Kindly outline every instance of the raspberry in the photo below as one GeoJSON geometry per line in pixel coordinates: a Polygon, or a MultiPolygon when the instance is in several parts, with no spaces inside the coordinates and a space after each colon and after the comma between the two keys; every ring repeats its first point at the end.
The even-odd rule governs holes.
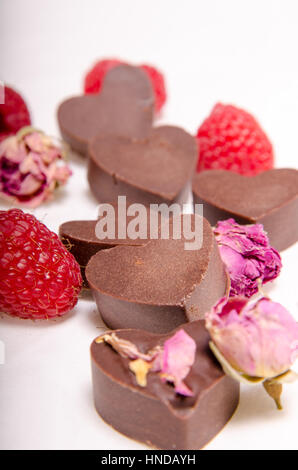
{"type": "Polygon", "coordinates": [[[0,310],[11,315],[26,319],[46,319],[61,316],[74,307],[77,302],[82,283],[79,265],[61,242],[56,234],[52,232],[42,223],[37,220],[33,215],[27,214],[17,208],[6,211],[0,211],[0,310]]]}
{"type": "Polygon", "coordinates": [[[0,141],[11,135],[15,134],[18,130],[25,126],[30,125],[31,123],[30,115],[26,104],[23,99],[16,91],[9,87],[5,86],[4,89],[4,104],[0,104],[0,141]]]}
{"type": "Polygon", "coordinates": [[[272,144],[253,116],[247,112],[232,105],[225,105],[217,103],[211,113],[198,129],[197,136],[199,144],[199,158],[197,167],[197,171],[209,169],[223,169],[232,171],[246,175],[255,175],[263,171],[271,169],[274,163],[274,158],[272,144]]]}
{"type": "MultiPolygon", "coordinates": [[[[120,64],[126,63],[117,59],[106,59],[97,62],[93,67],[87,74],[84,81],[84,92],[87,94],[94,93],[98,93],[101,88],[103,80],[107,72],[116,66],[120,64]]],[[[140,66],[147,74],[151,82],[155,96],[155,106],[156,112],[159,112],[165,103],[166,99],[166,91],[164,78],[162,74],[155,68],[151,66],[145,64],[140,66]]]]}

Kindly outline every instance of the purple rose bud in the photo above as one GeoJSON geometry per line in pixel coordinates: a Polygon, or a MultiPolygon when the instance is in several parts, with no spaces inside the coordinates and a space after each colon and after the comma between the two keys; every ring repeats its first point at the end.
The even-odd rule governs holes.
{"type": "Polygon", "coordinates": [[[280,255],[275,249],[270,246],[269,240],[261,224],[247,225],[238,225],[233,218],[223,221],[219,221],[214,229],[214,233],[218,244],[221,257],[228,271],[231,281],[231,287],[230,296],[242,295],[240,296],[250,297],[258,291],[260,283],[265,283],[274,279],[278,276],[282,265],[280,255]]]}
{"type": "Polygon", "coordinates": [[[54,142],[53,139],[47,136],[42,132],[29,127],[21,129],[15,136],[9,137],[0,143],[0,196],[15,203],[19,203],[28,207],[35,207],[51,197],[53,192],[57,186],[65,184],[68,178],[71,174],[71,171],[67,165],[60,165],[64,153],[63,149],[54,142]]]}
{"type": "Polygon", "coordinates": [[[209,331],[213,342],[225,359],[236,371],[254,377],[273,378],[288,371],[298,355],[298,324],[286,309],[281,305],[266,298],[262,298],[255,302],[248,304],[248,300],[243,297],[235,297],[228,300],[224,298],[220,300],[206,316],[206,326],[209,331]]]}

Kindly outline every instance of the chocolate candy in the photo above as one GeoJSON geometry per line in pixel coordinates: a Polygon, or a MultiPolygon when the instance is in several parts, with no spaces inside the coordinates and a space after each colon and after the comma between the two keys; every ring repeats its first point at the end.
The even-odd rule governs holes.
{"type": "Polygon", "coordinates": [[[106,241],[98,239],[95,234],[95,229],[97,221],[91,220],[75,220],[63,223],[59,228],[59,237],[68,250],[72,253],[81,268],[81,272],[83,280],[83,286],[87,288],[89,287],[85,275],[85,269],[88,262],[91,257],[100,250],[110,248],[117,244],[108,240],[106,241]]]}
{"type": "Polygon", "coordinates": [[[152,125],[154,106],[154,96],[151,84],[145,72],[140,68],[127,65],[119,65],[108,72],[104,80],[103,86],[100,94],[76,96],[61,103],[58,110],[58,122],[63,139],[76,151],[82,154],[86,154],[88,142],[96,135],[119,135],[137,138],[142,138],[148,135],[152,125]]]}
{"type": "MultiPolygon", "coordinates": [[[[94,400],[96,409],[100,416],[109,424],[122,433],[136,440],[161,449],[200,449],[205,445],[218,433],[231,417],[237,407],[239,399],[239,384],[224,373],[208,347],[209,336],[201,320],[181,326],[185,332],[196,341],[196,351],[195,360],[184,382],[193,391],[193,396],[187,397],[177,394],[170,384],[162,381],[157,373],[149,371],[147,378],[147,384],[144,388],[137,384],[135,376],[129,368],[129,359],[123,357],[119,354],[109,345],[103,342],[98,345],[94,340],[91,346],[91,356],[94,400]]],[[[158,345],[162,345],[174,332],[169,335],[156,335],[137,330],[120,330],[116,331],[118,337],[131,341],[144,353],[158,345]]]]}
{"type": "MultiPolygon", "coordinates": [[[[141,238],[132,239],[127,236],[123,238],[118,238],[118,232],[116,229],[115,237],[100,239],[95,232],[98,220],[78,220],[68,221],[62,224],[59,228],[59,237],[66,247],[73,255],[81,267],[81,272],[83,279],[83,286],[87,289],[89,286],[85,274],[85,269],[89,260],[94,254],[103,249],[107,249],[119,245],[141,245],[149,241],[150,221],[149,212],[147,212],[147,231],[145,237],[141,238]]],[[[111,204],[115,211],[115,227],[118,228],[118,204],[111,204]]],[[[134,217],[130,216],[126,216],[126,220],[127,226],[134,217]]]]}
{"type": "Polygon", "coordinates": [[[92,141],[89,147],[89,160],[88,179],[93,193],[99,201],[116,200],[119,195],[125,195],[132,201],[145,204],[166,202],[170,203],[174,201],[185,203],[184,195],[186,186],[192,178],[197,158],[197,148],[196,139],[180,128],[172,126],[162,126],[152,130],[146,139],[123,138],[116,135],[103,138],[99,136],[92,141]]]}
{"type": "MultiPolygon", "coordinates": [[[[186,322],[204,318],[204,314],[221,297],[229,292],[229,279],[224,268],[212,230],[206,219],[201,219],[203,242],[201,249],[193,250],[185,250],[185,239],[151,240],[143,246],[119,246],[96,253],[90,260],[86,269],[86,278],[91,288],[99,310],[105,323],[111,328],[139,328],[158,333],[165,333],[186,322]]],[[[183,216],[191,217],[193,222],[197,216],[183,216]]]]}
{"type": "Polygon", "coordinates": [[[194,177],[193,184],[194,202],[203,204],[204,215],[213,226],[218,221],[233,217],[239,224],[247,224],[262,223],[268,234],[272,246],[278,250],[284,250],[298,240],[298,171],[294,169],[274,169],[262,173],[256,176],[248,177],[222,170],[210,170],[199,173],[194,177]]]}

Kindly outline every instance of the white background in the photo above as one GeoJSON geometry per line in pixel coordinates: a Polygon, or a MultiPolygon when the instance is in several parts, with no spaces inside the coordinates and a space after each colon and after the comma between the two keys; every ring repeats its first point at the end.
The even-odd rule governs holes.
{"type": "MultiPolygon", "coordinates": [[[[0,0],[0,79],[20,90],[30,106],[34,124],[52,135],[59,135],[55,114],[58,103],[67,96],[79,93],[82,89],[82,79],[85,72],[98,57],[118,57],[134,63],[152,63],[164,71],[167,81],[168,101],[160,121],[182,126],[193,133],[217,101],[230,102],[248,109],[256,115],[274,143],[277,166],[297,167],[298,119],[298,4],[295,0],[271,1],[141,0],[0,0]]],[[[85,297],[65,319],[54,322],[28,322],[3,316],[0,320],[0,340],[4,341],[6,349],[6,363],[0,366],[0,447],[6,449],[146,449],[140,445],[114,431],[97,416],[92,401],[89,356],[89,343],[99,333],[102,322],[91,299],[85,297]]],[[[298,449],[297,425],[298,421],[298,383],[284,387],[284,410],[279,413],[260,387],[242,389],[241,403],[234,417],[221,433],[208,445],[207,449],[298,449]]],[[[71,163],[74,173],[68,185],[53,202],[45,204],[33,212],[55,232],[63,221],[74,218],[95,218],[96,202],[90,193],[85,177],[86,169],[83,161],[76,157],[71,163]]],[[[298,318],[297,287],[298,244],[282,254],[284,267],[280,278],[268,289],[273,299],[282,303],[298,318]]]]}

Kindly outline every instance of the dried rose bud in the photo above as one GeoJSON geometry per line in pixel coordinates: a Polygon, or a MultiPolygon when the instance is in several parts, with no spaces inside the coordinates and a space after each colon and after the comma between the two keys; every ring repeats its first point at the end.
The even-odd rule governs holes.
{"type": "Polygon", "coordinates": [[[15,203],[19,203],[28,207],[35,207],[51,197],[53,192],[57,186],[65,184],[72,172],[67,165],[59,165],[64,156],[64,150],[49,137],[42,132],[29,127],[21,129],[15,136],[8,137],[0,143],[0,196],[15,203]]]}
{"type": "Polygon", "coordinates": [[[239,297],[228,299],[221,299],[206,316],[206,326],[209,331],[213,342],[224,357],[233,368],[241,373],[254,377],[269,378],[275,377],[289,370],[294,361],[298,356],[298,324],[290,314],[283,306],[264,297],[253,303],[249,304],[247,299],[239,297]]]}
{"type": "Polygon", "coordinates": [[[260,284],[263,284],[274,279],[279,275],[281,267],[281,259],[279,254],[275,249],[270,246],[269,240],[261,224],[243,225],[237,224],[234,219],[230,219],[223,221],[219,221],[214,229],[215,236],[218,244],[221,257],[229,273],[231,281],[231,287],[230,296],[242,295],[240,296],[250,297],[257,292],[260,284]]]}

